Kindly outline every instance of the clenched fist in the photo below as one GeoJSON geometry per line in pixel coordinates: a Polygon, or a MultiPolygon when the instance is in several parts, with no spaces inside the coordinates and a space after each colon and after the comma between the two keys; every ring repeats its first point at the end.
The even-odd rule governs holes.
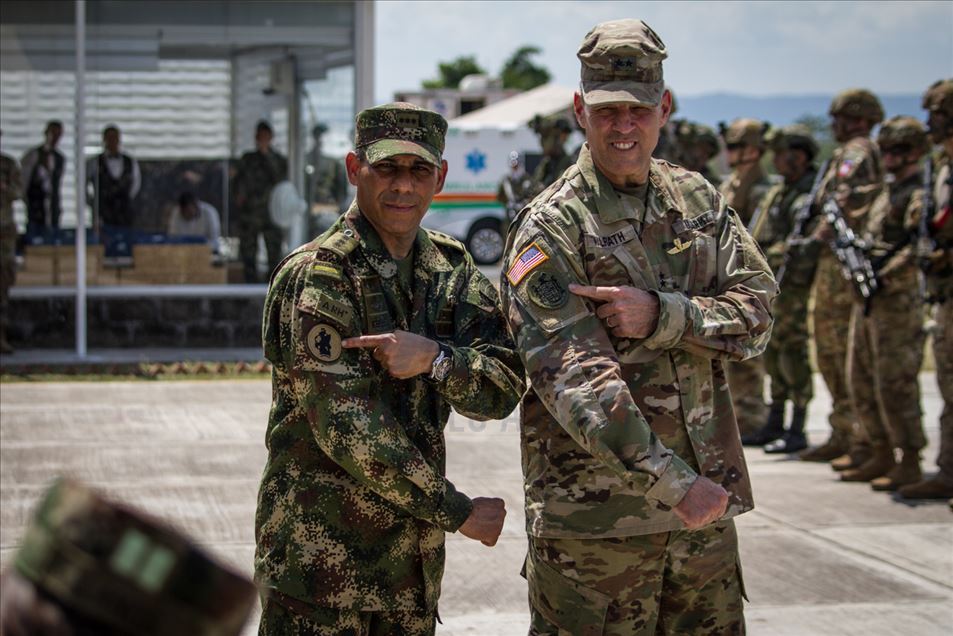
{"type": "Polygon", "coordinates": [[[459,527],[459,532],[469,538],[479,541],[487,546],[495,546],[502,529],[506,513],[504,500],[497,498],[476,497],[472,501],[473,507],[468,519],[459,527]]]}

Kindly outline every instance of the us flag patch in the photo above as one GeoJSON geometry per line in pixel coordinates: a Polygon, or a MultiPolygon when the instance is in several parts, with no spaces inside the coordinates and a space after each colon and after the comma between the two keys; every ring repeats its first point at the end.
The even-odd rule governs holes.
{"type": "Polygon", "coordinates": [[[512,285],[516,285],[530,272],[549,258],[538,246],[536,243],[532,243],[520,253],[507,273],[507,278],[512,285]]]}
{"type": "Polygon", "coordinates": [[[854,162],[848,159],[842,162],[839,168],[838,172],[838,176],[843,178],[849,176],[854,166],[854,162]]]}

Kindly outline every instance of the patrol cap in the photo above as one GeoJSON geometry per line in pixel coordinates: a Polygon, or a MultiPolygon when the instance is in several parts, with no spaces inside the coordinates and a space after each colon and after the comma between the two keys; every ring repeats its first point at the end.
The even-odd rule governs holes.
{"type": "Polygon", "coordinates": [[[581,84],[582,98],[587,105],[622,102],[633,103],[648,107],[656,107],[661,101],[665,88],[663,77],[662,62],[667,56],[665,45],[657,34],[644,22],[634,19],[624,19],[605,22],[596,25],[585,37],[577,53],[581,66],[581,84]]]}
{"type": "Polygon", "coordinates": [[[448,124],[440,114],[406,102],[397,102],[369,108],[362,111],[356,116],[355,137],[355,148],[363,150],[369,162],[373,163],[395,155],[408,154],[418,156],[440,167],[448,124]]]}
{"type": "Polygon", "coordinates": [[[106,625],[120,633],[148,636],[230,636],[239,634],[255,602],[256,588],[247,578],[217,563],[180,533],[155,520],[122,505],[110,502],[78,482],[60,478],[49,490],[37,508],[14,561],[17,570],[71,612],[106,625]]]}
{"type": "Polygon", "coordinates": [[[776,152],[788,149],[795,149],[800,150],[806,153],[809,159],[813,159],[819,152],[819,148],[809,128],[800,124],[793,124],[777,129],[772,129],[767,136],[766,140],[770,148],[776,152]]]}
{"type": "Polygon", "coordinates": [[[324,134],[328,131],[328,127],[326,124],[319,122],[312,129],[312,135],[316,137],[324,134]]]}
{"type": "Polygon", "coordinates": [[[765,146],[765,135],[770,128],[770,125],[757,119],[747,118],[740,118],[733,121],[728,126],[720,125],[721,134],[727,146],[741,145],[745,145],[763,149],[765,146]]]}

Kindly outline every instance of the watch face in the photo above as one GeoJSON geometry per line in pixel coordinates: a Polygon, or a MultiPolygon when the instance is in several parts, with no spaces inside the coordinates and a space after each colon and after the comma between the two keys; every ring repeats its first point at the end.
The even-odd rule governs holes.
{"type": "Polygon", "coordinates": [[[441,353],[442,359],[435,363],[432,375],[436,381],[443,381],[448,374],[452,365],[452,358],[445,356],[441,353]]]}

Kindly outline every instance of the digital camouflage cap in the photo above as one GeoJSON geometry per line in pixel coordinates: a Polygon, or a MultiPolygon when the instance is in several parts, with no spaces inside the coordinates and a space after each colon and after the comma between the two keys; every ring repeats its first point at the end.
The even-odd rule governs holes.
{"type": "Polygon", "coordinates": [[[355,148],[364,152],[368,161],[372,163],[397,155],[406,154],[418,156],[437,166],[441,165],[442,156],[448,124],[440,114],[409,103],[397,102],[369,108],[358,113],[355,123],[355,148]]]}
{"type": "Polygon", "coordinates": [[[929,146],[926,128],[919,120],[908,116],[895,116],[883,123],[878,133],[877,142],[882,152],[888,152],[893,149],[901,153],[913,151],[925,152],[929,146]]]}
{"type": "Polygon", "coordinates": [[[819,148],[811,133],[810,129],[803,125],[799,124],[793,124],[777,129],[772,129],[768,134],[766,138],[768,145],[773,151],[777,152],[788,149],[796,149],[801,150],[806,153],[809,159],[813,159],[819,152],[819,148]]]}
{"type": "Polygon", "coordinates": [[[108,626],[119,633],[141,636],[230,636],[239,634],[255,602],[256,588],[250,580],[215,562],[188,539],[166,525],[121,505],[110,502],[76,481],[61,479],[53,485],[37,508],[14,561],[19,572],[73,613],[108,626]]]}
{"type": "Polygon", "coordinates": [[[875,125],[884,120],[884,111],[880,101],[871,91],[864,89],[848,89],[838,94],[832,102],[829,111],[830,116],[841,115],[864,119],[875,125]]]}
{"type": "Polygon", "coordinates": [[[597,25],[586,35],[577,53],[581,66],[581,89],[584,102],[589,105],[624,102],[650,107],[659,106],[665,89],[663,77],[662,61],[667,57],[665,46],[659,36],[644,22],[634,19],[624,19],[605,22],[597,25]]]}
{"type": "Polygon", "coordinates": [[[721,125],[721,133],[726,145],[746,145],[762,149],[765,148],[765,135],[770,128],[769,124],[756,119],[748,118],[740,118],[733,121],[726,127],[721,125]]]}

